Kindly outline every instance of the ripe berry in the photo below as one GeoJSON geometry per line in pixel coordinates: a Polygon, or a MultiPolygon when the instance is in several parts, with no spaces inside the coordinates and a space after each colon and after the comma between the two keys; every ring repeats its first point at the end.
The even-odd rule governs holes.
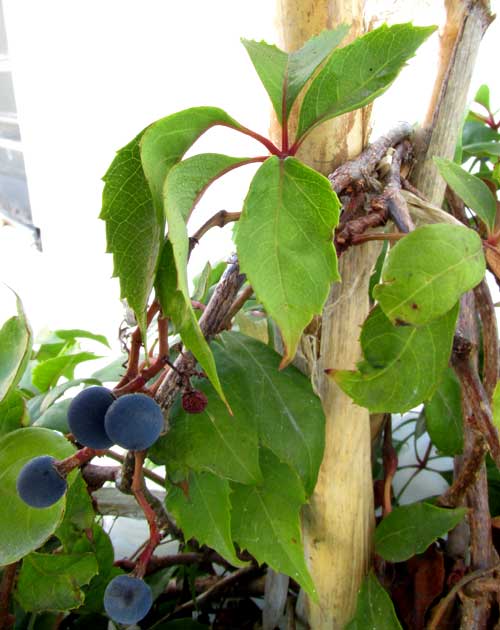
{"type": "Polygon", "coordinates": [[[54,466],[55,459],[47,455],[36,457],[28,462],[21,470],[17,479],[17,491],[20,498],[28,505],[35,508],[45,508],[50,506],[57,502],[65,493],[67,489],[67,485],[66,480],[62,477],[54,466]]]}
{"type": "Polygon", "coordinates": [[[115,399],[111,391],[104,387],[97,386],[88,388],[83,390],[72,400],[68,410],[68,420],[69,428],[79,443],[95,449],[106,449],[113,445],[105,431],[104,420],[106,412],[115,399]]]}
{"type": "Polygon", "coordinates": [[[184,410],[188,413],[193,414],[202,413],[207,406],[208,400],[206,396],[202,391],[196,390],[192,390],[184,393],[182,397],[182,406],[184,410]]]}
{"type": "Polygon", "coordinates": [[[117,399],[109,408],[105,416],[105,429],[111,441],[128,450],[143,450],[150,447],[158,438],[163,428],[164,420],[161,408],[153,399],[146,395],[138,393],[139,394],[127,394],[117,399]]]}
{"type": "Polygon", "coordinates": [[[109,582],[104,594],[104,607],[109,617],[116,622],[124,624],[133,624],[144,618],[151,608],[153,600],[151,588],[143,580],[129,575],[119,575],[109,582]]]}

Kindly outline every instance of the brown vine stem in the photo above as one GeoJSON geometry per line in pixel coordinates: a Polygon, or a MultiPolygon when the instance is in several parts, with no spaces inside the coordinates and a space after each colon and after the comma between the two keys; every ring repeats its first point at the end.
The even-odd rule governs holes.
{"type": "Polygon", "coordinates": [[[161,541],[162,536],[157,524],[157,517],[156,513],[151,507],[144,494],[145,487],[143,473],[143,467],[146,455],[146,451],[137,451],[135,454],[135,464],[134,473],[132,481],[132,491],[138,503],[143,511],[149,526],[150,534],[148,541],[136,564],[134,573],[138,577],[142,578],[145,574],[150,560],[155,549],[161,541]]]}
{"type": "Polygon", "coordinates": [[[253,288],[249,285],[243,289],[241,293],[236,297],[233,303],[230,308],[229,312],[223,326],[224,329],[229,329],[231,325],[231,321],[235,315],[239,312],[244,305],[247,300],[250,299],[253,294],[253,288]]]}
{"type": "Polygon", "coordinates": [[[500,443],[497,431],[492,422],[492,413],[487,394],[469,357],[462,357],[454,353],[452,354],[452,363],[461,384],[463,397],[469,401],[471,414],[465,421],[473,425],[473,428],[479,429],[486,439],[490,453],[498,468],[500,469],[500,443]]]}
{"type": "MultiPolygon", "coordinates": [[[[230,264],[216,288],[208,304],[199,321],[200,327],[205,337],[210,338],[222,329],[230,309],[245,279],[244,275],[240,274],[238,262],[234,261],[230,264]]],[[[161,384],[156,394],[156,399],[166,414],[170,409],[178,393],[184,385],[178,375],[189,373],[195,368],[196,362],[191,353],[184,352],[179,355],[174,364],[174,369],[169,372],[161,384]]]]}
{"type": "MultiPolygon", "coordinates": [[[[114,389],[118,390],[132,380],[138,375],[139,369],[140,350],[142,343],[142,334],[138,325],[131,336],[131,344],[126,372],[114,389]]],[[[149,326],[155,315],[159,312],[160,308],[159,302],[156,299],[150,306],[147,313],[147,326],[149,326]]]]}
{"type": "Polygon", "coordinates": [[[478,570],[472,572],[462,578],[434,608],[428,625],[426,630],[440,630],[440,623],[448,607],[459,592],[464,587],[475,580],[481,578],[499,570],[500,568],[500,564],[497,564],[490,568],[478,570]]]}
{"type": "Polygon", "coordinates": [[[207,220],[190,238],[190,251],[208,231],[214,227],[222,228],[229,223],[238,221],[241,215],[241,212],[229,212],[225,210],[220,210],[207,220]]]}
{"type": "Polygon", "coordinates": [[[73,470],[82,466],[88,462],[97,455],[102,455],[107,452],[104,450],[96,450],[89,447],[84,447],[72,455],[62,460],[55,463],[54,466],[61,476],[65,477],[73,470]]]}
{"type": "MultiPolygon", "coordinates": [[[[144,467],[143,471],[143,475],[163,488],[165,487],[165,479],[159,475],[148,469],[144,467]]],[[[116,453],[110,450],[106,452],[106,456],[122,464],[125,462],[126,456],[116,453]]]]}
{"type": "Polygon", "coordinates": [[[392,512],[392,481],[397,470],[398,462],[397,452],[394,448],[392,441],[392,429],[391,416],[389,413],[385,423],[384,436],[382,451],[384,475],[384,486],[382,510],[383,518],[392,512]]]}
{"type": "Polygon", "coordinates": [[[481,322],[482,328],[483,358],[482,380],[485,392],[489,402],[491,403],[493,392],[497,383],[499,375],[499,351],[498,330],[495,309],[486,280],[484,280],[474,289],[475,303],[481,322]]]}
{"type": "Polygon", "coordinates": [[[470,451],[464,459],[459,472],[452,484],[437,500],[437,504],[446,507],[456,507],[460,505],[470,487],[476,482],[477,476],[484,461],[484,458],[487,451],[487,445],[482,434],[477,432],[470,451]]]}
{"type": "Polygon", "coordinates": [[[332,185],[333,190],[338,194],[352,184],[354,184],[365,181],[375,170],[378,164],[390,147],[400,143],[411,134],[411,126],[407,123],[401,123],[375,141],[354,160],[348,161],[336,169],[328,178],[332,185]]]}
{"type": "Polygon", "coordinates": [[[19,562],[15,562],[4,567],[3,572],[2,579],[0,583],[0,630],[9,630],[13,625],[15,620],[14,616],[9,614],[9,604],[10,596],[14,588],[16,575],[19,562]]]}
{"type": "Polygon", "coordinates": [[[400,240],[406,236],[406,234],[398,232],[394,233],[380,233],[369,233],[361,234],[353,236],[351,241],[353,245],[356,245],[371,241],[383,241],[387,240],[392,242],[396,242],[400,240]]]}

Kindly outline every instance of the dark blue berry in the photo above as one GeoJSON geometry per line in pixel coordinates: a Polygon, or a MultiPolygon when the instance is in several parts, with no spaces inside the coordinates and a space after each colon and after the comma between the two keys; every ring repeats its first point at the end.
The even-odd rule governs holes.
{"type": "Polygon", "coordinates": [[[106,449],[113,445],[113,443],[106,433],[104,425],[105,414],[115,399],[111,391],[104,387],[91,387],[80,392],[72,401],[68,410],[68,421],[69,427],[78,442],[85,446],[97,449],[106,449]]]}
{"type": "Polygon", "coordinates": [[[149,448],[158,438],[163,428],[164,420],[160,406],[151,398],[147,395],[138,393],[139,394],[127,394],[117,399],[109,408],[105,417],[105,430],[111,440],[116,444],[128,450],[143,450],[149,448]]]}
{"type": "Polygon", "coordinates": [[[17,491],[20,498],[28,505],[35,508],[46,508],[56,503],[65,493],[67,489],[67,485],[66,481],[59,473],[54,466],[55,458],[45,455],[36,457],[28,462],[21,470],[17,480],[17,491]]]}
{"type": "Polygon", "coordinates": [[[151,608],[153,600],[151,588],[142,579],[127,575],[119,575],[109,582],[104,594],[104,607],[109,617],[116,622],[124,624],[133,624],[144,618],[151,608]]]}

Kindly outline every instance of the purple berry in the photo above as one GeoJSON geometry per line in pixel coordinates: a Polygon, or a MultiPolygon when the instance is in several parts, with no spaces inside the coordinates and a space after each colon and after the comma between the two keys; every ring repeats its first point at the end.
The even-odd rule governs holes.
{"type": "Polygon", "coordinates": [[[86,446],[96,449],[106,449],[113,445],[113,443],[106,433],[104,423],[105,415],[108,409],[115,400],[111,391],[104,387],[97,386],[85,389],[78,394],[72,401],[68,410],[68,421],[69,427],[78,442],[86,446]]]}
{"type": "Polygon", "coordinates": [[[161,408],[152,398],[144,394],[138,393],[136,394],[127,394],[117,399],[109,408],[105,417],[105,425],[106,433],[113,442],[126,449],[135,451],[147,449],[157,440],[164,426],[164,420],[161,408]]]}
{"type": "Polygon", "coordinates": [[[109,582],[104,594],[104,607],[109,617],[116,622],[124,624],[133,624],[144,618],[150,610],[153,601],[151,589],[142,579],[127,575],[119,575],[109,582]]]}
{"type": "Polygon", "coordinates": [[[45,455],[34,458],[27,462],[21,470],[17,479],[17,491],[20,498],[29,506],[35,508],[46,508],[56,503],[65,493],[67,489],[67,485],[66,480],[62,477],[54,466],[55,460],[52,456],[45,455]]]}

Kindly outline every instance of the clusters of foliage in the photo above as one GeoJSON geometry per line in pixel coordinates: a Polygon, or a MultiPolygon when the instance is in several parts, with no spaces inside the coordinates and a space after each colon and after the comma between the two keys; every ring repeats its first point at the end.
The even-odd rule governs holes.
{"type": "MultiPolygon", "coordinates": [[[[204,627],[215,619],[218,627],[244,627],[258,618],[254,603],[232,616],[230,607],[211,603],[217,596],[262,575],[266,565],[291,577],[290,592],[294,598],[302,587],[314,601],[316,592],[304,559],[299,512],[314,490],[324,448],[324,414],[308,379],[291,364],[305,326],[322,310],[332,283],[339,280],[334,234],[342,204],[328,180],[294,157],[309,133],[325,120],[367,105],[386,89],[433,29],[402,25],[381,27],[338,50],[347,28],[325,31],[291,55],[263,42],[244,42],[283,128],[280,146],[246,128],[217,107],[195,107],[152,123],[117,154],[105,177],[102,217],[122,295],[136,316],[137,329],[122,334],[126,355],[88,378],[74,379],[74,367],[97,356],[79,348],[79,338],[107,345],[105,338],[82,330],[59,330],[35,346],[19,299],[18,312],[0,329],[0,499],[4,507],[0,523],[0,628],[107,628],[107,614],[119,621],[154,628],[204,627]],[[136,560],[114,559],[112,544],[96,514],[93,493],[108,481],[135,497],[150,527],[150,537],[136,560]],[[210,184],[234,168],[253,163],[261,164],[251,182],[241,214],[219,213],[189,239],[187,224],[198,201],[210,184]],[[208,228],[234,221],[237,262],[205,267],[190,294],[187,268],[190,252],[208,228]],[[16,492],[22,466],[41,457],[66,478],[67,492],[46,508],[30,507],[16,492]],[[238,158],[212,153],[182,158],[200,136],[214,125],[222,125],[257,139],[268,150],[265,156],[238,158]],[[85,409],[86,388],[71,401],[67,391],[82,386],[112,387],[112,395],[100,417],[103,441],[94,442],[95,430],[79,426],[79,418],[94,420],[95,406],[85,409]],[[131,400],[139,402],[137,431],[148,434],[147,444],[123,439],[124,415],[108,413],[124,405],[127,416],[131,400]],[[153,554],[161,541],[178,540],[181,552],[165,559],[153,554]],[[155,398],[166,416],[160,439],[154,410],[144,413],[143,402],[155,398]],[[302,97],[295,138],[290,138],[289,116],[300,93],[302,97]],[[104,452],[121,463],[120,467],[98,467],[88,462],[104,452]],[[164,505],[145,486],[145,476],[167,489],[164,505]],[[105,437],[129,450],[125,455],[114,452],[105,437]],[[232,295],[223,293],[231,280],[235,282],[232,295]],[[150,468],[164,466],[164,478],[150,468]]],[[[471,210],[465,222],[422,225],[407,234],[383,234],[394,245],[383,250],[372,282],[374,307],[361,330],[362,360],[355,371],[332,365],[331,376],[356,404],[386,415],[380,460],[381,484],[389,489],[398,464],[390,433],[390,416],[425,405],[413,435],[428,433],[432,444],[417,470],[426,469],[433,448],[446,455],[460,454],[463,448],[459,382],[449,366],[461,296],[483,282],[486,266],[483,250],[497,252],[496,195],[498,184],[498,130],[483,88],[477,98],[489,115],[469,115],[458,160],[474,157],[475,176],[453,161],[435,160],[445,180],[471,210]]],[[[441,554],[438,540],[465,518],[466,508],[430,501],[400,506],[388,492],[375,537],[378,577],[387,580],[387,565],[401,569],[413,589],[407,564],[441,554]]],[[[388,594],[372,571],[360,592],[358,610],[349,628],[401,628],[388,594]]],[[[444,591],[444,582],[427,605],[444,591]]],[[[399,620],[406,612],[398,605],[399,620]]]]}

